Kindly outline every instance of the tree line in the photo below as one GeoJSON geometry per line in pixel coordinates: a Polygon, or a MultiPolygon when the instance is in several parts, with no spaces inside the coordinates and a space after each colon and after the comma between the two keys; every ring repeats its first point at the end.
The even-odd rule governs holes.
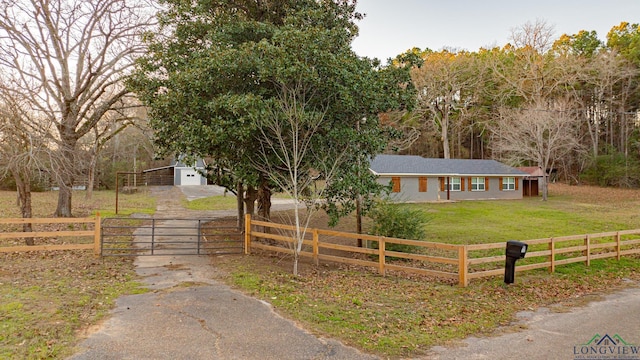
{"type": "MultiPolygon", "coordinates": [[[[4,2],[0,6],[0,163],[4,175],[13,177],[25,218],[30,216],[30,186],[34,172],[46,171],[60,187],[56,216],[71,216],[71,197],[74,180],[86,176],[91,185],[98,167],[107,172],[118,170],[139,150],[150,163],[152,157],[185,155],[212,159],[206,172],[212,182],[226,187],[237,195],[239,219],[245,211],[269,218],[271,192],[286,192],[307,206],[307,214],[322,208],[331,214],[332,222],[353,211],[367,212],[375,194],[382,190],[368,170],[368,159],[384,151],[448,158],[493,158],[515,165],[536,165],[547,170],[555,169],[566,181],[589,181],[605,185],[636,186],[640,183],[637,112],[640,39],[638,25],[624,22],[612,28],[603,43],[592,30],[555,39],[545,22],[524,25],[513,32],[512,41],[502,47],[469,51],[411,49],[386,63],[355,55],[350,45],[358,33],[357,22],[364,16],[355,11],[355,0],[193,1],[163,0],[160,6],[152,2],[124,0],[87,1],[73,0],[4,2]]],[[[307,219],[296,216],[292,221],[303,226],[307,219]]]]}
{"type": "Polygon", "coordinates": [[[504,46],[470,52],[444,49],[440,51],[412,49],[393,59],[398,66],[411,66],[412,81],[417,90],[417,109],[409,114],[397,114],[388,121],[407,133],[414,132],[414,141],[402,149],[403,153],[446,158],[492,158],[517,166],[538,166],[547,171],[556,171],[563,181],[575,183],[589,183],[606,186],[637,187],[640,183],[639,115],[640,31],[637,24],[623,22],[611,28],[604,41],[599,40],[595,31],[581,31],[576,34],[553,38],[553,28],[542,21],[523,25],[512,32],[511,42],[504,46]]]}

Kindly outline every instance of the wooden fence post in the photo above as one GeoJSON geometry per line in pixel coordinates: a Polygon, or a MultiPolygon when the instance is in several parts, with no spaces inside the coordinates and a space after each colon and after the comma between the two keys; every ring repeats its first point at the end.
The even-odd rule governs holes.
{"type": "Polygon", "coordinates": [[[458,248],[458,253],[459,267],[458,271],[459,277],[459,285],[463,287],[468,286],[468,279],[467,275],[468,271],[468,250],[466,245],[460,245],[458,248]]]}
{"type": "Polygon", "coordinates": [[[617,260],[620,261],[621,257],[621,236],[619,231],[617,232],[616,233],[616,246],[617,256],[617,260]]]}
{"type": "Polygon", "coordinates": [[[550,269],[549,267],[550,273],[554,273],[555,271],[555,242],[553,237],[549,239],[550,241],[549,246],[550,254],[549,258],[550,264],[550,269]]]}
{"type": "Polygon", "coordinates": [[[245,218],[245,247],[244,251],[245,255],[246,255],[250,254],[251,238],[251,215],[246,213],[245,218]]]}
{"type": "Polygon", "coordinates": [[[314,228],[312,233],[313,237],[313,245],[312,243],[313,251],[313,257],[315,265],[318,266],[319,264],[319,257],[318,259],[319,253],[319,236],[318,229],[314,228]]]}
{"type": "Polygon", "coordinates": [[[94,256],[96,257],[100,257],[101,255],[101,217],[99,212],[97,212],[95,217],[94,228],[94,256]]]}
{"type": "Polygon", "coordinates": [[[379,271],[380,275],[385,276],[386,271],[385,268],[385,263],[386,259],[385,250],[386,245],[385,241],[385,237],[380,236],[378,239],[379,261],[379,271]]]}
{"type": "Polygon", "coordinates": [[[585,244],[586,248],[585,252],[586,258],[586,266],[589,267],[590,265],[590,244],[590,235],[587,234],[585,237],[585,244]]]}

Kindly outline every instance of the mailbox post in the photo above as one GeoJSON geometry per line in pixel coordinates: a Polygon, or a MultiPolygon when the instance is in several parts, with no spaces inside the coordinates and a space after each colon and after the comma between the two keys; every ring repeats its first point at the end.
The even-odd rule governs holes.
{"type": "Polygon", "coordinates": [[[515,266],[516,260],[524,258],[528,248],[528,244],[518,241],[511,240],[507,241],[506,248],[506,259],[505,268],[504,283],[509,284],[514,283],[515,273],[515,266]]]}

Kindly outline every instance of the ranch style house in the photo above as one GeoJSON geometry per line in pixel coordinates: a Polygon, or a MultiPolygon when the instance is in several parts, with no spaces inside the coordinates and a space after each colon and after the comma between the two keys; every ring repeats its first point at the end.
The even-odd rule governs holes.
{"type": "Polygon", "coordinates": [[[378,155],[370,162],[370,171],[378,177],[377,181],[381,184],[392,185],[391,200],[398,202],[419,202],[453,200],[519,199],[523,198],[523,179],[531,175],[527,173],[494,160],[424,158],[420,156],[406,155],[378,155]]]}

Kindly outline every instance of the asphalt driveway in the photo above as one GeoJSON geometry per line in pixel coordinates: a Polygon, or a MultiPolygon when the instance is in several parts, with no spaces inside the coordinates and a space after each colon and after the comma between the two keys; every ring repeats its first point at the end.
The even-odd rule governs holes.
{"type": "MultiPolygon", "coordinates": [[[[215,257],[186,255],[174,256],[139,256],[135,261],[136,270],[150,291],[144,294],[124,296],[116,300],[116,306],[111,315],[97,331],[80,343],[78,353],[70,358],[75,360],[106,359],[278,359],[376,359],[334,340],[317,337],[275,313],[269,304],[244,295],[216,281],[215,257]]],[[[176,188],[166,187],[155,189],[158,200],[158,209],[156,216],[160,218],[206,218],[231,215],[235,212],[195,212],[183,209],[175,202],[181,198],[181,189],[188,198],[195,198],[216,192],[220,189],[188,187],[176,188]]],[[[164,226],[171,226],[170,222],[179,220],[168,220],[164,226]]],[[[160,236],[156,239],[160,244],[164,237],[160,236]]]]}

